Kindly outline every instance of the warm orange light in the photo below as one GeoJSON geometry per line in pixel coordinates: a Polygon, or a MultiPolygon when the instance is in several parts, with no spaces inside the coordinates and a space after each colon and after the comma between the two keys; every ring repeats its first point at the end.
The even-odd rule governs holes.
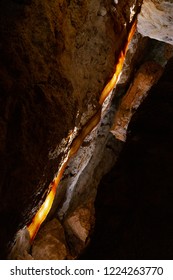
{"type": "Polygon", "coordinates": [[[111,91],[112,91],[116,84],[118,80],[120,74],[122,70],[123,65],[128,48],[130,42],[135,32],[136,28],[137,21],[135,21],[132,26],[128,36],[126,45],[125,46],[123,51],[121,51],[118,61],[116,65],[115,72],[112,78],[107,84],[103,90],[100,97],[99,104],[102,105],[104,101],[111,91]]]}
{"type": "Polygon", "coordinates": [[[101,115],[101,106],[99,109],[94,115],[82,129],[80,133],[73,142],[70,150],[69,157],[72,157],[78,150],[83,142],[83,141],[88,134],[92,131],[95,126],[99,123],[101,115]]]}
{"type": "Polygon", "coordinates": [[[118,80],[118,78],[122,70],[123,65],[128,47],[129,44],[134,33],[136,29],[136,20],[132,27],[129,34],[128,39],[123,51],[121,51],[118,62],[115,69],[115,72],[112,78],[105,87],[102,92],[100,98],[99,103],[100,107],[96,113],[88,122],[82,129],[80,133],[77,137],[73,142],[71,148],[60,169],[57,175],[54,179],[52,183],[49,185],[50,191],[46,198],[45,202],[42,205],[34,217],[31,223],[28,227],[28,229],[30,236],[31,242],[34,239],[41,225],[46,218],[52,206],[58,185],[61,179],[69,160],[78,150],[86,136],[92,131],[95,126],[99,123],[101,115],[101,107],[105,99],[113,89],[115,86],[118,80]]]}
{"type": "Polygon", "coordinates": [[[104,101],[111,91],[112,91],[116,84],[118,80],[118,78],[121,72],[124,60],[124,55],[122,51],[121,54],[119,58],[118,63],[116,67],[116,70],[112,78],[105,87],[101,94],[100,100],[99,101],[100,105],[102,105],[104,101]]]}
{"type": "Polygon", "coordinates": [[[57,175],[49,186],[50,190],[51,189],[44,202],[34,217],[31,223],[27,228],[28,229],[31,241],[33,241],[42,223],[43,223],[47,216],[52,206],[56,192],[57,188],[63,174],[68,162],[69,158],[69,156],[67,156],[62,165],[57,175]]]}
{"type": "Polygon", "coordinates": [[[28,226],[28,230],[30,235],[31,240],[33,240],[35,237],[41,225],[45,219],[47,215],[50,210],[55,196],[56,190],[56,186],[54,182],[53,182],[51,191],[49,193],[46,198],[46,199],[42,205],[39,210],[34,217],[31,224],[28,226]]]}

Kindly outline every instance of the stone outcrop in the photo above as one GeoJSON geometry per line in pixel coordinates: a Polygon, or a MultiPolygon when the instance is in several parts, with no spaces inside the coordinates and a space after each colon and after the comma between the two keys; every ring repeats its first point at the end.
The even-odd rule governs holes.
{"type": "Polygon", "coordinates": [[[131,118],[144,99],[145,99],[149,91],[153,85],[157,83],[163,72],[163,68],[157,63],[150,61],[145,63],[144,63],[137,72],[133,82],[130,86],[127,92],[123,98],[122,97],[121,103],[119,106],[118,112],[116,113],[113,125],[111,129],[112,134],[118,139],[122,141],[126,141],[126,135],[128,126],[131,119],[131,118]]]}
{"type": "Polygon", "coordinates": [[[68,251],[65,239],[64,231],[61,225],[58,220],[54,218],[54,219],[45,224],[41,229],[38,234],[38,235],[33,244],[32,249],[31,256],[32,254],[33,259],[38,260],[63,260],[67,258],[68,251]]]}
{"type": "MultiPolygon", "coordinates": [[[[110,0],[104,1],[43,1],[39,0],[33,1],[9,1],[2,0],[0,4],[0,125],[1,134],[0,139],[0,169],[2,173],[0,185],[1,204],[0,213],[2,218],[0,222],[0,240],[5,239],[5,244],[12,239],[17,229],[29,223],[45,197],[47,193],[49,185],[68,151],[73,140],[81,128],[91,117],[98,107],[98,102],[102,89],[113,73],[115,63],[129,30],[130,5],[133,5],[137,1],[131,0],[122,14],[127,1],[123,1],[119,7],[110,0]]],[[[134,8],[134,12],[138,10],[139,2],[134,8]]]]}
{"type": "Polygon", "coordinates": [[[26,227],[24,227],[24,228],[18,231],[15,237],[14,243],[11,251],[9,255],[8,254],[8,259],[13,260],[32,260],[33,258],[30,253],[31,244],[30,239],[29,233],[26,227]]]}
{"type": "Polygon", "coordinates": [[[16,241],[12,250],[13,258],[24,259],[36,258],[62,259],[76,257],[85,246],[88,241],[93,226],[94,214],[93,206],[99,182],[104,174],[109,171],[117,159],[123,144],[112,136],[109,132],[120,103],[141,64],[145,62],[145,57],[151,58],[154,52],[159,53],[158,57],[163,67],[172,53],[170,46],[156,49],[156,42],[140,35],[151,36],[144,34],[140,31],[140,15],[138,19],[138,29],[142,34],[136,33],[128,52],[125,67],[116,89],[112,91],[104,104],[101,116],[101,120],[97,127],[86,137],[75,158],[71,158],[58,189],[53,207],[47,219],[52,222],[45,223],[33,244],[31,249],[28,243],[28,234],[25,229],[44,200],[48,192],[49,185],[58,171],[74,140],[79,134],[82,128],[100,108],[99,99],[102,90],[112,76],[121,50],[122,50],[134,18],[140,10],[141,1],[130,0],[116,1],[108,0],[84,1],[78,0],[70,1],[28,0],[24,1],[14,0],[1,0],[0,5],[0,154],[0,168],[1,172],[0,191],[1,204],[0,209],[0,252],[2,258],[6,257],[7,248],[11,243],[17,230],[23,228],[16,236],[16,241]],[[56,218],[60,219],[65,230],[66,238],[61,226],[56,218]],[[41,248],[47,243],[46,252],[41,248]],[[167,49],[166,59],[162,51],[167,49]],[[72,257],[68,252],[69,247],[72,257]]]}
{"type": "Polygon", "coordinates": [[[173,58],[168,63],[162,77],[159,79],[158,84],[151,89],[147,97],[133,116],[128,129],[127,139],[118,161],[107,175],[103,177],[98,189],[97,197],[95,203],[95,215],[96,219],[95,230],[88,248],[81,257],[83,259],[106,260],[135,260],[172,260],[173,256],[173,224],[171,218],[173,214],[173,190],[172,186],[173,176],[173,163],[172,165],[173,151],[172,147],[173,139],[173,85],[172,81],[173,65],[173,58]]]}
{"type": "Polygon", "coordinates": [[[92,201],[87,204],[83,205],[82,205],[77,208],[66,217],[63,225],[65,230],[67,239],[69,246],[71,254],[74,258],[78,257],[78,256],[86,247],[89,242],[89,238],[93,229],[95,220],[94,217],[94,208],[93,201],[92,201]]]}
{"type": "Polygon", "coordinates": [[[171,0],[144,0],[142,6],[141,11],[138,17],[138,30],[143,36],[147,36],[151,38],[171,44],[173,44],[173,1],[171,0]]]}

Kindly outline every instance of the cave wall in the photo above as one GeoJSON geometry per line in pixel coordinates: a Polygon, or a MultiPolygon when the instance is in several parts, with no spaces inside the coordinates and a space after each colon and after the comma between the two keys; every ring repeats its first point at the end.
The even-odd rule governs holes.
{"type": "Polygon", "coordinates": [[[148,36],[157,40],[169,43],[169,44],[173,44],[173,1],[171,0],[144,0],[143,3],[138,19],[138,31],[144,36],[148,36]]]}
{"type": "Polygon", "coordinates": [[[2,0],[0,4],[0,125],[1,132],[0,141],[0,168],[1,172],[0,193],[1,204],[0,211],[1,220],[0,227],[1,253],[8,242],[12,240],[15,232],[30,221],[46,194],[48,186],[57,171],[73,140],[81,128],[93,114],[97,110],[100,93],[104,86],[111,76],[120,51],[127,36],[132,19],[131,12],[131,6],[134,15],[139,8],[141,1],[123,1],[118,5],[110,0],[104,1],[43,1],[39,0],[31,1],[22,1],[2,0]]]}
{"type": "MultiPolygon", "coordinates": [[[[80,1],[30,0],[22,1],[2,0],[0,4],[0,143],[0,168],[1,172],[0,191],[0,246],[2,258],[4,258],[8,244],[14,240],[15,233],[29,223],[47,194],[49,185],[58,171],[74,140],[82,128],[98,109],[100,93],[113,74],[119,54],[123,47],[135,16],[139,12],[142,1],[110,1],[80,1]]],[[[117,87],[103,105],[102,119],[98,126],[87,136],[76,157],[71,159],[59,187],[53,208],[48,220],[55,216],[61,220],[62,225],[56,220],[50,221],[42,227],[43,234],[39,234],[32,248],[32,255],[36,258],[41,255],[45,232],[51,233],[53,239],[59,237],[63,254],[58,258],[75,258],[83,249],[94,224],[94,202],[99,181],[115,162],[123,144],[118,141],[109,133],[115,113],[117,113],[120,101],[125,94],[141,64],[148,60],[154,60],[163,67],[172,55],[172,49],[170,45],[156,42],[142,36],[146,36],[171,43],[171,33],[172,27],[169,12],[159,7],[170,5],[171,1],[154,1],[144,0],[138,19],[137,30],[126,57],[125,66],[117,87]],[[162,33],[157,22],[157,11],[161,11],[162,19],[165,13],[167,23],[161,22],[162,33]],[[72,243],[71,249],[64,237],[60,238],[58,233],[54,235],[56,229],[67,236],[68,241],[72,243]],[[146,13],[145,9],[149,3],[158,9],[150,9],[154,14],[146,13]],[[153,35],[147,16],[154,21],[154,31],[157,36],[153,35]]],[[[27,243],[29,238],[25,228],[24,233],[18,232],[17,236],[21,239],[22,233],[24,248],[16,241],[17,246],[26,253],[30,248],[27,243]]],[[[25,258],[33,258],[27,252],[25,258]]],[[[18,254],[14,257],[20,259],[22,255],[18,254]]],[[[52,247],[47,242],[48,248],[52,247]]]]}
{"type": "Polygon", "coordinates": [[[166,67],[164,72],[157,85],[153,86],[147,97],[138,109],[132,118],[128,130],[127,139],[118,160],[112,169],[107,175],[103,177],[99,186],[95,204],[95,214],[96,220],[95,229],[88,249],[81,255],[81,259],[108,259],[152,260],[168,260],[173,258],[173,243],[172,239],[173,229],[172,219],[173,211],[173,191],[172,187],[173,175],[173,163],[172,165],[173,151],[172,147],[173,139],[173,85],[172,81],[173,65],[173,59],[170,59],[166,67]]]}

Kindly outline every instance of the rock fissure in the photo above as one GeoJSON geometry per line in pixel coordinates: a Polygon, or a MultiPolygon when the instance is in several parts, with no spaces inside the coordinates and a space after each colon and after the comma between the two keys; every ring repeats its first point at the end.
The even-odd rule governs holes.
{"type": "Polygon", "coordinates": [[[33,240],[35,237],[39,228],[45,219],[51,208],[56,191],[57,188],[62,176],[65,169],[71,157],[74,156],[79,149],[84,140],[89,133],[96,127],[99,122],[101,118],[101,113],[102,107],[101,107],[104,101],[105,100],[116,85],[118,79],[122,69],[128,47],[129,44],[131,40],[136,29],[136,19],[132,25],[127,41],[127,42],[124,47],[120,54],[117,65],[115,67],[115,72],[111,80],[106,86],[102,92],[101,95],[99,102],[100,106],[100,108],[97,112],[83,128],[77,137],[72,143],[72,145],[68,153],[68,154],[59,170],[57,175],[54,179],[50,186],[51,189],[45,201],[40,208],[34,217],[33,220],[29,226],[27,227],[28,229],[31,240],[33,240]]]}
{"type": "MultiPolygon", "coordinates": [[[[165,78],[164,69],[173,55],[172,38],[172,0],[124,0],[120,1],[106,0],[70,1],[66,0],[50,1],[46,0],[22,1],[2,0],[0,4],[0,147],[0,169],[1,173],[0,190],[0,258],[27,259],[76,259],[91,241],[96,239],[93,234],[97,232],[99,218],[98,213],[97,194],[100,188],[99,183],[107,172],[108,174],[113,166],[134,166],[133,157],[136,158],[136,149],[140,146],[141,163],[145,156],[142,151],[146,149],[139,144],[141,138],[148,139],[146,125],[142,122],[140,130],[142,134],[131,132],[131,122],[140,115],[140,108],[151,99],[152,89],[160,85],[160,75],[165,78]],[[127,49],[125,45],[133,20],[137,15],[137,29],[127,49]],[[131,163],[123,156],[129,144],[129,138],[133,143],[131,163]],[[115,66],[121,64],[120,68],[115,66]]],[[[123,179],[116,180],[117,175],[113,177],[114,190],[108,188],[103,204],[110,208],[117,218],[112,225],[119,231],[125,217],[117,214],[123,201],[130,201],[123,184],[123,179]],[[118,191],[119,201],[115,201],[115,209],[112,208],[113,193],[119,190],[119,181],[124,192],[122,197],[118,191]]],[[[160,104],[160,115],[153,102],[150,109],[160,121],[161,126],[160,133],[153,127],[153,132],[163,139],[163,143],[170,142],[163,137],[168,133],[171,138],[171,126],[163,123],[161,116],[165,114],[171,116],[171,98],[166,99],[171,87],[167,80],[161,97],[164,105],[160,104]]],[[[149,148],[145,153],[156,156],[155,150],[149,148]]],[[[122,176],[123,172],[115,167],[114,172],[122,176]]],[[[109,222],[113,219],[110,212],[105,220],[109,222]]],[[[103,243],[98,251],[106,253],[103,243]]],[[[132,169],[131,181],[134,182],[135,173],[132,169]]],[[[165,162],[166,152],[159,156],[165,162]]],[[[166,179],[165,188],[169,191],[169,183],[166,179]]],[[[99,207],[103,220],[106,214],[99,207]]],[[[148,144],[154,137],[149,128],[150,139],[148,144]]],[[[140,186],[134,190],[131,184],[135,197],[140,186]]],[[[124,224],[129,230],[127,217],[124,224]]],[[[145,166],[146,177],[150,173],[145,166]]],[[[115,229],[116,241],[119,237],[115,229]]],[[[140,204],[145,206],[139,196],[140,204]]],[[[155,165],[159,168],[159,160],[155,165]]],[[[119,251],[115,243],[109,239],[119,251]]],[[[156,128],[160,125],[155,121],[156,128]]],[[[162,165],[163,172],[167,173],[162,165]]],[[[160,150],[164,148],[159,144],[160,150]]],[[[124,250],[128,256],[128,250],[124,250]]]]}

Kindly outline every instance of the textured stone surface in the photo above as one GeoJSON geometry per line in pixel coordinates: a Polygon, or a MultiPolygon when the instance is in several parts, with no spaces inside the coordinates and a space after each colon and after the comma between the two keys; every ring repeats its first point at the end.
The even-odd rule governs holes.
{"type": "Polygon", "coordinates": [[[98,100],[102,89],[111,76],[119,53],[128,31],[129,27],[130,5],[137,1],[132,1],[128,4],[122,16],[122,11],[127,1],[123,1],[120,6],[115,9],[114,5],[111,0],[105,1],[47,1],[21,1],[1,0],[0,5],[0,127],[1,132],[0,139],[0,168],[1,172],[0,193],[1,203],[0,214],[2,218],[0,222],[0,240],[5,239],[5,243],[11,240],[17,228],[22,227],[30,221],[36,210],[47,193],[47,189],[78,131],[87,121],[95,111],[98,105],[98,100]],[[118,21],[121,15],[122,20],[118,21]]]}
{"type": "Polygon", "coordinates": [[[67,255],[67,251],[65,238],[64,231],[61,225],[58,220],[54,218],[53,220],[47,223],[42,228],[39,232],[37,237],[34,242],[32,248],[32,257],[37,260],[62,260],[66,259],[67,255]]]}
{"type": "Polygon", "coordinates": [[[129,47],[129,51],[126,58],[121,77],[120,82],[125,82],[127,79],[127,77],[131,79],[129,88],[120,102],[117,111],[115,111],[115,116],[111,130],[114,136],[123,141],[126,141],[126,136],[128,125],[132,116],[143,101],[147,95],[151,87],[156,84],[159,78],[162,74],[164,68],[169,59],[173,56],[173,46],[169,44],[151,39],[146,40],[143,41],[138,32],[133,38],[129,47]],[[136,65],[140,65],[140,67],[135,73],[134,69],[136,65]],[[141,50],[143,53],[143,57],[141,57],[141,50]],[[130,62],[131,67],[128,66],[130,62]],[[135,43],[136,41],[137,47],[135,43]]]}
{"type": "MultiPolygon", "coordinates": [[[[78,134],[80,129],[91,117],[98,107],[98,102],[101,91],[112,75],[117,58],[126,38],[131,23],[135,14],[139,9],[141,1],[113,1],[109,0],[105,1],[77,1],[48,0],[22,1],[1,0],[0,5],[0,127],[2,132],[0,136],[0,169],[2,173],[1,178],[0,197],[1,201],[0,214],[1,218],[0,223],[0,253],[3,253],[4,246],[11,240],[17,228],[21,228],[29,222],[46,195],[48,186],[70,148],[72,141],[78,134]]],[[[131,46],[131,53],[127,58],[126,70],[120,81],[121,89],[116,91],[115,104],[110,108],[110,104],[113,94],[105,104],[104,109],[108,114],[91,134],[86,138],[75,159],[71,159],[59,188],[53,211],[60,209],[59,214],[61,218],[69,219],[67,229],[68,241],[75,256],[82,250],[88,239],[92,218],[92,205],[96,196],[98,183],[103,175],[108,171],[116,160],[122,146],[120,142],[115,140],[109,133],[112,117],[118,106],[121,94],[125,92],[125,87],[140,65],[141,57],[152,50],[147,48],[147,41],[138,34],[131,46]],[[90,207],[86,206],[90,202],[90,207]]],[[[34,258],[57,258],[61,259],[69,257],[64,240],[58,234],[63,233],[61,227],[56,221],[44,225],[33,246],[32,251],[34,258]],[[42,251],[46,243],[46,252],[42,251]],[[56,248],[60,248],[59,253],[56,248]]],[[[22,247],[23,253],[17,250],[17,258],[28,258],[26,244],[22,247]]]]}
{"type": "MultiPolygon", "coordinates": [[[[110,95],[105,101],[102,110],[102,119],[98,125],[86,138],[80,148],[75,157],[71,159],[69,164],[64,174],[64,177],[60,183],[54,205],[54,210],[56,209],[56,205],[60,205],[58,208],[58,214],[61,219],[66,215],[67,211],[72,211],[68,208],[73,209],[90,199],[94,202],[98,184],[104,174],[109,171],[116,160],[122,146],[120,142],[113,139],[109,133],[112,125],[114,116],[116,113],[119,102],[122,94],[125,94],[125,90],[133,76],[136,68],[141,62],[146,52],[148,40],[136,32],[129,46],[121,75],[120,75],[116,89],[114,89],[110,95]],[[64,201],[60,204],[62,193],[66,192],[64,201]]],[[[153,50],[153,45],[151,49],[153,50]]]]}
{"type": "Polygon", "coordinates": [[[127,92],[121,101],[121,103],[119,106],[118,112],[116,113],[113,125],[111,129],[111,133],[118,139],[122,141],[126,141],[126,135],[128,126],[132,116],[145,98],[146,98],[149,91],[153,85],[157,83],[163,72],[163,69],[159,64],[152,61],[149,61],[142,65],[136,74],[134,79],[129,88],[127,92]]]}
{"type": "Polygon", "coordinates": [[[73,257],[77,257],[86,246],[89,240],[89,237],[93,228],[94,222],[94,212],[93,203],[92,201],[90,202],[84,204],[86,205],[82,205],[77,208],[66,217],[63,225],[66,233],[68,242],[70,249],[70,251],[73,257]]]}
{"type": "Polygon", "coordinates": [[[172,81],[173,63],[173,59],[167,63],[168,65],[158,84],[154,86],[149,94],[132,118],[129,128],[127,141],[121,154],[118,161],[109,174],[104,177],[99,187],[95,204],[96,218],[96,222],[95,231],[88,249],[81,258],[86,259],[100,259],[104,260],[135,259],[172,260],[173,256],[173,239],[172,241],[173,229],[172,219],[173,211],[173,190],[172,186],[173,176],[173,163],[172,165],[173,151],[172,147],[173,139],[173,85],[172,81]]]}
{"type": "MultiPolygon", "coordinates": [[[[71,189],[71,193],[68,194],[68,198],[71,197],[69,208],[64,207],[60,209],[60,215],[65,215],[67,210],[69,213],[73,213],[77,209],[79,205],[82,206],[89,199],[94,203],[97,190],[98,184],[105,173],[109,172],[111,168],[116,161],[120,153],[123,146],[123,142],[113,139],[109,133],[113,119],[113,115],[116,115],[120,106],[121,94],[125,94],[125,89],[127,84],[128,76],[126,71],[128,63],[134,68],[144,61],[146,61],[139,71],[136,75],[137,77],[140,72],[138,79],[140,83],[139,86],[135,85],[130,100],[129,105],[133,107],[134,103],[139,106],[139,96],[144,90],[148,91],[152,84],[156,83],[162,72],[162,68],[165,64],[172,54],[172,52],[168,55],[166,50],[168,46],[165,44],[151,40],[144,49],[143,54],[143,58],[141,57],[140,48],[141,45],[132,52],[132,48],[130,48],[130,60],[125,63],[125,74],[121,75],[118,85],[115,91],[115,95],[110,108],[103,119],[97,131],[97,137],[94,141],[94,137],[88,140],[90,144],[82,146],[79,151],[75,160],[79,164],[76,166],[74,161],[70,165],[71,174],[70,182],[66,182],[70,190],[71,182],[75,182],[75,186],[71,189]],[[85,154],[87,159],[93,144],[92,156],[87,164],[80,174],[81,169],[77,167],[84,163],[81,155],[85,154]],[[135,90],[137,96],[133,96],[135,90]],[[75,173],[79,175],[75,178],[75,173]],[[152,59],[153,61],[147,61],[152,59]]],[[[133,85],[135,81],[130,80],[133,85]]],[[[129,59],[129,54],[126,58],[129,59]]],[[[131,75],[132,80],[133,75],[131,75]]],[[[129,101],[128,96],[127,99],[129,101]]],[[[125,98],[126,101],[126,94],[125,98]]]]}
{"type": "Polygon", "coordinates": [[[138,17],[138,31],[144,36],[148,36],[155,39],[166,42],[166,43],[173,44],[173,1],[171,0],[144,0],[142,6],[141,11],[138,17]]]}
{"type": "Polygon", "coordinates": [[[9,255],[8,254],[8,259],[17,260],[31,260],[34,258],[29,254],[31,246],[29,233],[26,227],[18,231],[16,236],[15,239],[13,247],[9,255]]]}

